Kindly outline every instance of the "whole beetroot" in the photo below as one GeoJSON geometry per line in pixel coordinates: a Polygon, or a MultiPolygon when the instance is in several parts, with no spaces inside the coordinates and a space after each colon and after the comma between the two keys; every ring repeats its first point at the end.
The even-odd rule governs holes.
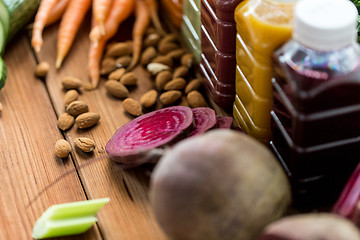
{"type": "Polygon", "coordinates": [[[245,134],[229,129],[216,129],[201,135],[183,140],[177,144],[162,157],[155,168],[151,178],[150,187],[150,200],[156,220],[171,240],[196,240],[201,239],[214,240],[255,239],[267,224],[283,215],[291,200],[290,187],[282,168],[269,150],[263,145],[245,134]]]}

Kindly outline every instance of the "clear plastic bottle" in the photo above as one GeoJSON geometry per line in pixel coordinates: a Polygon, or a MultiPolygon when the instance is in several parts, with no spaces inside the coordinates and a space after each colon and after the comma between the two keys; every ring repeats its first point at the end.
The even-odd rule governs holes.
{"type": "Polygon", "coordinates": [[[250,135],[262,142],[269,143],[271,137],[270,112],[272,104],[272,94],[273,92],[271,84],[272,72],[272,66],[271,57],[274,50],[290,39],[293,27],[293,14],[295,5],[298,0],[245,0],[236,7],[235,14],[235,19],[237,31],[236,40],[236,82],[235,87],[236,91],[233,112],[234,118],[239,126],[250,135]]]}
{"type": "Polygon", "coordinates": [[[356,43],[357,35],[356,27],[358,14],[354,5],[349,0],[302,0],[296,5],[295,14],[294,30],[292,39],[275,52],[273,56],[275,73],[272,83],[274,91],[274,104],[271,112],[273,139],[270,145],[285,168],[288,172],[296,195],[311,196],[325,193],[338,193],[349,176],[359,161],[360,148],[360,46],[356,43]]]}
{"type": "Polygon", "coordinates": [[[216,104],[222,108],[227,110],[231,109],[235,98],[235,68],[236,64],[235,51],[235,45],[236,27],[234,19],[234,10],[241,0],[201,0],[201,47],[200,70],[204,84],[216,104]]]}

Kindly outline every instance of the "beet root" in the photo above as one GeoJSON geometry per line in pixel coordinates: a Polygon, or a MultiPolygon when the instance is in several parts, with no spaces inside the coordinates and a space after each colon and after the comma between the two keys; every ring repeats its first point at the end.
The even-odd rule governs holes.
{"type": "Polygon", "coordinates": [[[259,240],[330,240],[360,240],[360,233],[356,226],[348,220],[335,214],[323,213],[319,214],[313,213],[308,214],[302,214],[286,217],[272,223],[266,227],[259,240]]]}
{"type": "Polygon", "coordinates": [[[180,139],[189,135],[192,131],[194,127],[194,122],[192,110],[188,107],[180,106],[175,106],[162,109],[148,113],[136,118],[119,128],[106,145],[105,150],[109,154],[110,158],[118,162],[132,166],[136,166],[146,162],[153,161],[160,157],[162,152],[158,149],[173,143],[180,139]]]}
{"type": "Polygon", "coordinates": [[[195,124],[196,125],[194,130],[191,134],[190,136],[193,136],[201,134],[214,127],[217,122],[216,115],[215,111],[213,109],[206,107],[199,107],[197,108],[193,108],[192,111],[194,116],[195,124]]]}
{"type": "Polygon", "coordinates": [[[265,146],[248,136],[237,131],[228,129],[214,129],[200,135],[185,139],[175,145],[161,157],[152,174],[150,181],[150,201],[156,219],[161,227],[171,240],[196,240],[200,239],[215,240],[228,240],[239,239],[246,240],[255,239],[266,225],[278,218],[285,212],[291,200],[290,187],[288,180],[282,168],[272,154],[265,146]]]}

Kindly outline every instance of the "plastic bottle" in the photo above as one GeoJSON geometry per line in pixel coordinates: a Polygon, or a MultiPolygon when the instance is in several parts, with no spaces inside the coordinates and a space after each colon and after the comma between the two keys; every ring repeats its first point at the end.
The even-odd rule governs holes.
{"type": "Polygon", "coordinates": [[[274,53],[274,67],[276,75],[272,81],[274,92],[274,106],[271,112],[272,120],[273,140],[270,144],[282,164],[287,171],[292,183],[295,196],[304,201],[318,195],[329,196],[339,193],[346,180],[359,162],[360,146],[360,48],[356,41],[357,11],[354,5],[348,0],[302,0],[296,5],[293,38],[274,53]]]}
{"type": "Polygon", "coordinates": [[[201,19],[200,14],[201,14],[200,7],[201,0],[183,0],[183,20],[181,26],[181,32],[189,50],[193,53],[195,62],[199,63],[200,59],[201,49],[201,41],[200,36],[201,32],[200,27],[201,23],[201,19]]]}
{"type": "Polygon", "coordinates": [[[235,19],[237,31],[236,40],[236,82],[235,86],[236,90],[233,112],[234,118],[239,126],[250,135],[262,142],[269,143],[271,137],[270,114],[273,92],[271,84],[272,70],[271,56],[274,50],[290,39],[293,27],[293,13],[296,0],[245,0],[236,7],[235,14],[235,19]]]}
{"type": "Polygon", "coordinates": [[[205,86],[215,103],[222,108],[227,110],[231,109],[235,98],[235,68],[236,64],[235,51],[235,47],[236,25],[234,19],[234,10],[241,0],[201,0],[201,46],[200,71],[205,86]]]}

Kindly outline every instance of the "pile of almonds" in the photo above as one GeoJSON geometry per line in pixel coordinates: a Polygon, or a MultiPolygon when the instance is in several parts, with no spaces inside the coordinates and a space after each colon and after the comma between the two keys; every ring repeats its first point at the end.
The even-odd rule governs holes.
{"type": "Polygon", "coordinates": [[[186,96],[187,104],[191,107],[209,106],[200,91],[201,83],[200,79],[193,77],[193,65],[194,59],[193,55],[185,50],[178,41],[176,34],[169,34],[162,36],[158,33],[153,28],[149,28],[144,36],[142,53],[140,61],[141,65],[150,72],[155,82],[154,84],[155,88],[147,92],[137,100],[129,97],[129,87],[137,84],[137,79],[134,73],[126,69],[130,62],[132,45],[132,41],[110,43],[107,47],[104,57],[101,64],[101,75],[108,77],[105,85],[107,92],[114,97],[123,100],[123,104],[124,110],[135,117],[142,115],[144,111],[156,105],[159,99],[162,107],[178,104],[181,100],[183,96],[186,96]]]}
{"type": "MultiPolygon", "coordinates": [[[[83,101],[78,99],[79,97],[79,88],[83,86],[82,81],[76,78],[72,77],[65,77],[61,80],[64,89],[67,90],[64,96],[65,112],[58,117],[57,125],[60,130],[65,131],[70,129],[74,124],[80,129],[86,129],[91,127],[95,125],[99,122],[100,118],[100,114],[93,112],[89,112],[89,108],[87,104],[83,101]]],[[[70,144],[66,140],[62,139],[57,141],[55,145],[55,153],[58,157],[62,158],[66,158],[69,154],[71,150],[70,144]]],[[[95,144],[93,140],[83,137],[74,139],[74,143],[78,148],[84,152],[92,152],[95,148],[95,144]]]]}

